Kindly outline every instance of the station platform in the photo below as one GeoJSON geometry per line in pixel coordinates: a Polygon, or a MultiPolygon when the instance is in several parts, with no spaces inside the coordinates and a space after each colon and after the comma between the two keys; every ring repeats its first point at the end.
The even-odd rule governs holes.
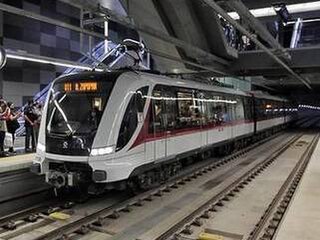
{"type": "Polygon", "coordinates": [[[35,156],[35,154],[34,153],[30,153],[28,154],[20,154],[15,156],[0,158],[0,174],[2,173],[19,170],[23,169],[28,168],[30,167],[35,156]]]}
{"type": "Polygon", "coordinates": [[[318,240],[320,235],[320,190],[319,186],[320,180],[320,141],[318,143],[308,165],[306,170],[296,191],[294,198],[291,203],[276,235],[275,240],[299,240],[303,239],[314,240],[318,240]]]}
{"type": "MultiPolygon", "coordinates": [[[[3,173],[7,172],[14,171],[26,168],[29,168],[32,163],[33,158],[34,160],[35,154],[33,153],[25,153],[24,150],[25,149],[24,144],[24,137],[17,137],[15,141],[15,146],[14,148],[17,153],[17,154],[13,156],[5,157],[0,158],[0,174],[3,173]]],[[[8,151],[8,148],[4,150],[8,151]]]]}

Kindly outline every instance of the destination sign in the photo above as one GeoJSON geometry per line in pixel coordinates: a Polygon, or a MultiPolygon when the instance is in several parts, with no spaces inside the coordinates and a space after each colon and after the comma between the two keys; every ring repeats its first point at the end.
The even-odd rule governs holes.
{"type": "Polygon", "coordinates": [[[63,86],[65,92],[93,92],[98,91],[98,83],[96,82],[91,81],[89,82],[65,82],[63,86]]]}

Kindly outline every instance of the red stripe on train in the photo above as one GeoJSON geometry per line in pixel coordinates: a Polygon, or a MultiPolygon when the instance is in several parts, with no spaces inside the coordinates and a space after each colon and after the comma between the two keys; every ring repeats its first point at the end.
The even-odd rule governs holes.
{"type": "Polygon", "coordinates": [[[168,131],[156,133],[149,133],[149,129],[150,109],[149,109],[143,125],[137,137],[132,145],[129,150],[143,143],[154,141],[166,138],[174,137],[178,136],[191,134],[197,132],[207,131],[209,130],[221,128],[238,125],[243,124],[249,124],[254,122],[255,121],[245,120],[238,120],[227,123],[222,123],[221,125],[209,124],[211,125],[199,126],[191,127],[180,129],[176,129],[168,131]]]}

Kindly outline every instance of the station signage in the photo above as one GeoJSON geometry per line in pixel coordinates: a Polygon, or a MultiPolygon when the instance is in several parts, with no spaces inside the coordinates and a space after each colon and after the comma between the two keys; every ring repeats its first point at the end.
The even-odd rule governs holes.
{"type": "Polygon", "coordinates": [[[6,62],[6,54],[5,49],[0,46],[0,69],[1,69],[5,66],[6,62]]]}

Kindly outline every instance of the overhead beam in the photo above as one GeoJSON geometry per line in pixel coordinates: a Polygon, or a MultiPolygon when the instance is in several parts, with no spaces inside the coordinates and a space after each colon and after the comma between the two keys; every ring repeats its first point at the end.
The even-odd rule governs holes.
{"type": "Polygon", "coordinates": [[[304,84],[307,88],[312,89],[308,81],[296,73],[284,62],[278,57],[269,49],[265,46],[257,39],[255,35],[252,34],[248,31],[236,21],[228,15],[228,13],[223,10],[215,1],[211,0],[201,0],[204,2],[214,11],[219,14],[224,18],[231,24],[236,28],[243,34],[245,35],[260,48],[268,54],[272,59],[283,67],[290,74],[296,79],[304,84]]]}
{"type": "Polygon", "coordinates": [[[291,58],[290,54],[286,51],[279,42],[275,39],[261,22],[256,18],[254,16],[249,10],[243,3],[241,0],[227,0],[226,2],[230,8],[231,8],[239,14],[241,18],[241,20],[245,21],[255,32],[274,49],[278,50],[278,54],[285,58],[286,60],[290,60],[291,58]]]}
{"type": "MultiPolygon", "coordinates": [[[[270,58],[268,58],[267,53],[261,50],[256,50],[254,51],[247,51],[239,53],[239,57],[232,65],[231,70],[238,73],[241,72],[245,72],[250,75],[269,75],[268,72],[274,75],[281,75],[285,73],[283,68],[279,65],[274,64],[274,61],[270,58]]],[[[307,47],[291,49],[288,49],[288,51],[292,57],[292,60],[289,66],[296,71],[307,73],[320,73],[320,46],[313,46],[311,47],[307,47]]]]}
{"type": "Polygon", "coordinates": [[[156,50],[147,49],[152,54],[162,58],[168,59],[176,62],[180,62],[186,64],[199,68],[205,70],[215,73],[221,76],[225,76],[230,75],[230,74],[222,70],[220,70],[211,66],[208,66],[200,64],[190,61],[178,58],[165,53],[160,52],[156,50]]]}
{"type": "MultiPolygon", "coordinates": [[[[35,13],[31,12],[21,9],[17,8],[1,3],[0,4],[0,10],[21,16],[30,18],[39,21],[47,23],[64,28],[70,29],[70,30],[85,34],[102,39],[106,40],[110,40],[107,36],[92,31],[86,30],[82,28],[57,20],[35,13]]],[[[151,49],[149,49],[150,52],[155,55],[160,57],[169,59],[175,61],[189,64],[200,68],[205,70],[209,70],[215,73],[220,74],[226,75],[227,73],[219,70],[215,67],[209,66],[202,64],[200,64],[176,58],[166,54],[158,52],[158,51],[151,49]]],[[[190,52],[192,48],[194,48],[199,49],[195,47],[191,47],[190,52]]],[[[39,56],[37,57],[42,57],[46,58],[43,56],[39,56]]],[[[226,60],[225,63],[229,63],[226,60]]],[[[199,50],[202,51],[204,50],[199,50]]]]}
{"type": "Polygon", "coordinates": [[[64,28],[81,33],[86,34],[90,36],[96,37],[109,40],[104,36],[104,35],[75,26],[64,22],[47,17],[33,12],[28,11],[5,4],[1,3],[0,4],[0,10],[14,14],[25,17],[33,19],[39,21],[48,23],[57,26],[64,28]]]}
{"type": "Polygon", "coordinates": [[[59,0],[61,1],[70,3],[79,4],[85,9],[90,11],[96,13],[104,14],[107,18],[111,20],[119,23],[131,29],[134,29],[138,31],[161,40],[163,41],[184,49],[185,51],[197,56],[197,61],[210,62],[216,62],[224,65],[228,65],[231,63],[224,59],[214,55],[204,50],[189,43],[174,37],[168,35],[162,32],[147,25],[134,21],[133,19],[126,16],[120,15],[109,9],[105,8],[100,5],[93,4],[88,1],[80,0],[59,0]]]}

